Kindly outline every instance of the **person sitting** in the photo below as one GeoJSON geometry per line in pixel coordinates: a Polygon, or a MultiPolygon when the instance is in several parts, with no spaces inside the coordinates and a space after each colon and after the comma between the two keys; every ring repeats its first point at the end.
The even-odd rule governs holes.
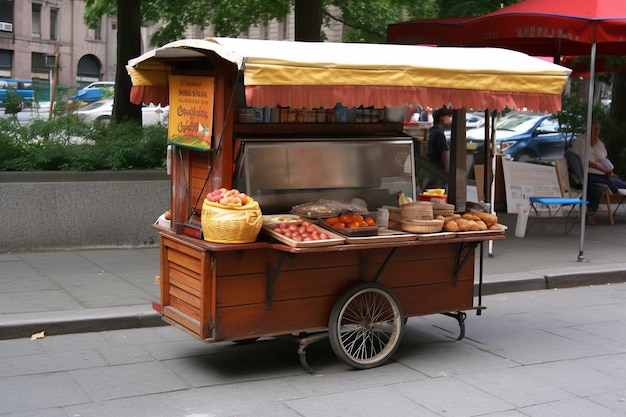
{"type": "MultiPolygon", "coordinates": [[[[614,166],[608,158],[608,153],[604,144],[600,138],[601,124],[600,120],[594,119],[592,122],[589,146],[588,163],[588,188],[593,191],[592,186],[608,186],[612,193],[618,193],[620,189],[626,189],[626,182],[614,173],[614,166]]],[[[598,207],[602,193],[588,191],[588,201],[587,224],[595,224],[593,217],[598,207]]],[[[583,132],[575,141],[572,150],[582,157],[581,158],[584,162],[585,146],[587,139],[587,134],[583,132]]]]}

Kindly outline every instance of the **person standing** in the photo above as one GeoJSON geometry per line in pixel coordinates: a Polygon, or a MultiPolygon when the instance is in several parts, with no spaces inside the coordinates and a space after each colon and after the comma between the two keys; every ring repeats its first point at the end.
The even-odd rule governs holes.
{"type": "MultiPolygon", "coordinates": [[[[428,160],[434,164],[437,168],[441,170],[440,174],[449,172],[449,147],[447,139],[445,135],[445,128],[451,127],[452,121],[452,109],[445,106],[443,106],[433,112],[433,125],[430,130],[429,139],[427,143],[426,156],[428,160]]],[[[424,189],[433,188],[447,188],[447,181],[442,179],[440,175],[436,175],[432,173],[425,174],[424,189]]]]}
{"type": "MultiPolygon", "coordinates": [[[[621,190],[626,189],[626,182],[614,173],[614,167],[608,157],[608,153],[604,144],[600,138],[601,124],[600,120],[594,119],[591,126],[591,134],[589,135],[588,174],[588,184],[590,188],[593,185],[608,186],[612,193],[617,193],[621,190]]],[[[585,144],[587,140],[587,134],[583,132],[575,141],[571,149],[581,157],[584,162],[585,144]]],[[[601,194],[596,196],[594,192],[595,199],[591,197],[588,192],[589,208],[587,218],[587,224],[595,224],[593,217],[598,206],[601,194]]]]}

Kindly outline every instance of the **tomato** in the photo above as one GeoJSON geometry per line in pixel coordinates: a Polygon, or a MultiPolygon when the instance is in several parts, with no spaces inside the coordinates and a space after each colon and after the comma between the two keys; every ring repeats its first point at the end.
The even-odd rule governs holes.
{"type": "Polygon", "coordinates": [[[331,227],[338,228],[346,228],[346,224],[342,222],[338,222],[332,225],[334,226],[331,227]]]}
{"type": "Polygon", "coordinates": [[[353,214],[352,216],[352,220],[356,222],[363,222],[364,220],[363,216],[359,214],[353,214]]]}
{"type": "Polygon", "coordinates": [[[366,217],[364,220],[367,225],[370,226],[376,226],[376,220],[371,217],[366,217]]]}
{"type": "Polygon", "coordinates": [[[348,224],[352,222],[353,220],[352,215],[343,213],[339,217],[339,221],[341,221],[343,223],[348,224]]]}
{"type": "Polygon", "coordinates": [[[332,226],[338,222],[339,222],[339,218],[335,216],[336,217],[330,217],[326,219],[325,218],[325,223],[331,226],[332,226]]]}
{"type": "Polygon", "coordinates": [[[354,221],[348,224],[348,228],[357,228],[361,227],[360,224],[360,222],[356,221],[354,221]]]}

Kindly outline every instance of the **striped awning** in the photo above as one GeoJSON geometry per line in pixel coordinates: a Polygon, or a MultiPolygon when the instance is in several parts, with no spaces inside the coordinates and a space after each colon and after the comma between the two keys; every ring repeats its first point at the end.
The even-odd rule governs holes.
{"type": "Polygon", "coordinates": [[[558,111],[561,106],[561,92],[570,73],[569,69],[515,51],[493,48],[457,48],[379,44],[323,43],[255,40],[227,38],[209,38],[204,40],[188,39],[173,42],[129,61],[127,68],[133,83],[131,98],[134,103],[147,102],[167,104],[167,77],[173,62],[218,57],[232,63],[242,72],[247,106],[256,107],[288,106],[292,108],[332,108],[338,103],[348,107],[402,107],[406,105],[439,107],[450,102],[455,108],[482,109],[525,108],[540,111],[558,111]]]}

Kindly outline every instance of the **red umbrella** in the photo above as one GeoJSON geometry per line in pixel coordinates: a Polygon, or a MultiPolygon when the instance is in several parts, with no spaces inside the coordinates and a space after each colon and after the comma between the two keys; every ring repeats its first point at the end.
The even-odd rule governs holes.
{"type": "MultiPolygon", "coordinates": [[[[587,133],[591,130],[594,82],[597,55],[626,55],[626,9],[623,0],[526,0],[473,19],[464,23],[461,32],[461,39],[464,45],[503,47],[520,51],[533,55],[553,56],[558,63],[560,56],[590,56],[589,72],[590,78],[587,117],[587,133]]],[[[578,261],[584,260],[583,254],[586,208],[584,205],[581,217],[581,234],[578,261]]],[[[588,164],[584,163],[584,170],[583,199],[587,194],[587,184],[588,164]]],[[[587,142],[583,161],[588,161],[589,145],[587,142]]]]}
{"type": "MultiPolygon", "coordinates": [[[[526,0],[482,16],[459,21],[460,33],[458,26],[454,26],[448,37],[444,38],[447,45],[466,46],[501,47],[519,51],[536,56],[553,56],[556,63],[560,62],[560,56],[590,56],[589,75],[590,80],[587,116],[587,131],[590,131],[597,55],[626,55],[626,6],[623,0],[526,0]]],[[[428,31],[430,27],[417,21],[406,23],[403,30],[408,32],[413,31],[414,35],[428,31]]],[[[579,260],[583,260],[583,254],[585,207],[583,206],[579,260]]],[[[583,185],[583,199],[587,194],[587,178],[588,165],[585,163],[585,181],[583,185]]],[[[584,160],[588,160],[589,149],[587,144],[584,160]]]]}
{"type": "Polygon", "coordinates": [[[592,44],[597,46],[596,54],[605,55],[626,54],[626,8],[622,0],[526,0],[470,20],[464,23],[461,37],[464,45],[473,45],[503,47],[520,51],[533,55],[544,55],[556,57],[564,55],[575,56],[590,55],[592,44]]]}

